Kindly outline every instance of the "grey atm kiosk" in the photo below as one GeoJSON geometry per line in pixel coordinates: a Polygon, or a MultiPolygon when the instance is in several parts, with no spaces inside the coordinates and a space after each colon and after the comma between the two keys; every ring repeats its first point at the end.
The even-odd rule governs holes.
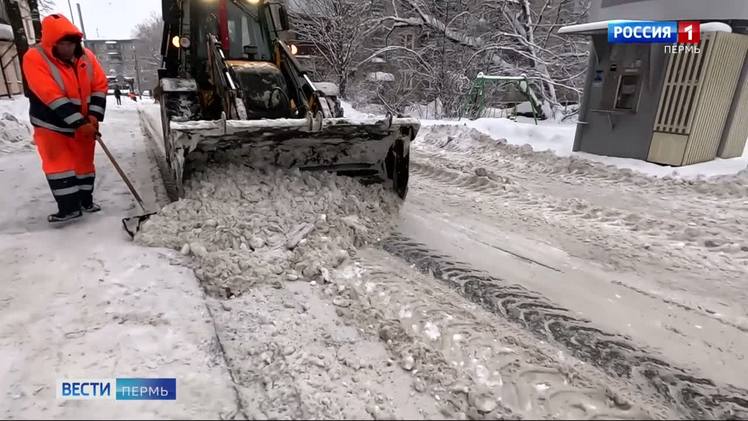
{"type": "MultiPolygon", "coordinates": [[[[662,44],[608,44],[606,20],[562,28],[558,33],[589,35],[592,41],[588,72],[575,140],[574,150],[603,155],[638,159],[667,165],[680,166],[711,160],[717,157],[728,158],[742,155],[748,135],[748,82],[746,60],[748,52],[748,35],[733,33],[731,26],[723,22],[703,24],[699,52],[668,53],[662,44]]],[[[637,3],[639,8],[655,2],[642,1],[637,3]]],[[[599,9],[601,0],[597,0],[593,6],[599,9]]]]}

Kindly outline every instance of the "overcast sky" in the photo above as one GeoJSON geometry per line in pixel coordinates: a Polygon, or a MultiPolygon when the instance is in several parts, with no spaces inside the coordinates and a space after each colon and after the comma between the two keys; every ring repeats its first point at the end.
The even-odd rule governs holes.
{"type": "MultiPolygon", "coordinates": [[[[69,0],[75,15],[75,24],[80,28],[77,11],[76,4],[80,2],[86,34],[90,39],[111,38],[131,38],[134,26],[146,19],[153,11],[161,13],[161,0],[69,0]]],[[[55,0],[56,8],[55,12],[60,12],[70,18],[68,0],[55,0]]]]}

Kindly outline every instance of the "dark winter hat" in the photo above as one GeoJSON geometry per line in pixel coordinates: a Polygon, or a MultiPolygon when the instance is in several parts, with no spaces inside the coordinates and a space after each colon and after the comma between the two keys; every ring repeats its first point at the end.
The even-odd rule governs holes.
{"type": "Polygon", "coordinates": [[[75,34],[71,34],[61,38],[58,42],[67,41],[65,42],[79,43],[82,41],[82,37],[79,36],[75,34]]]}

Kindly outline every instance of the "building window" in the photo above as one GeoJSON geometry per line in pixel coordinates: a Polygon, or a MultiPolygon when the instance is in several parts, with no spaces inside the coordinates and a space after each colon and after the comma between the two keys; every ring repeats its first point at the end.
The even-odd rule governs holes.
{"type": "Polygon", "coordinates": [[[403,34],[402,39],[402,45],[407,48],[412,49],[416,48],[415,47],[415,38],[414,34],[408,33],[407,34],[403,34]]]}
{"type": "Polygon", "coordinates": [[[382,16],[384,13],[384,6],[383,1],[379,0],[372,0],[371,5],[371,13],[376,16],[382,16]]]}

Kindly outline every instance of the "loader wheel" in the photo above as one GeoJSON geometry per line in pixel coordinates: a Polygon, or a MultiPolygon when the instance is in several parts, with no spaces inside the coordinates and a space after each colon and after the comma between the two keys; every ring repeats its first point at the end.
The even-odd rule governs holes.
{"type": "Polygon", "coordinates": [[[177,149],[171,149],[171,155],[169,159],[169,167],[171,171],[171,174],[177,195],[177,200],[183,198],[184,198],[184,186],[185,164],[185,155],[183,149],[179,148],[177,149]]]}
{"type": "Polygon", "coordinates": [[[390,151],[385,161],[386,169],[392,181],[392,187],[396,194],[403,200],[406,198],[408,192],[409,170],[409,146],[405,146],[402,141],[398,141],[394,147],[390,151]]]}
{"type": "Polygon", "coordinates": [[[404,200],[406,198],[408,191],[409,165],[409,155],[404,157],[399,157],[396,159],[394,171],[394,177],[393,179],[395,192],[397,193],[400,198],[404,200]]]}
{"type": "Polygon", "coordinates": [[[168,166],[171,166],[171,156],[172,152],[171,149],[171,145],[169,141],[170,132],[169,127],[169,117],[165,105],[166,101],[162,101],[160,106],[161,112],[162,132],[164,144],[164,149],[166,161],[168,166]]]}

